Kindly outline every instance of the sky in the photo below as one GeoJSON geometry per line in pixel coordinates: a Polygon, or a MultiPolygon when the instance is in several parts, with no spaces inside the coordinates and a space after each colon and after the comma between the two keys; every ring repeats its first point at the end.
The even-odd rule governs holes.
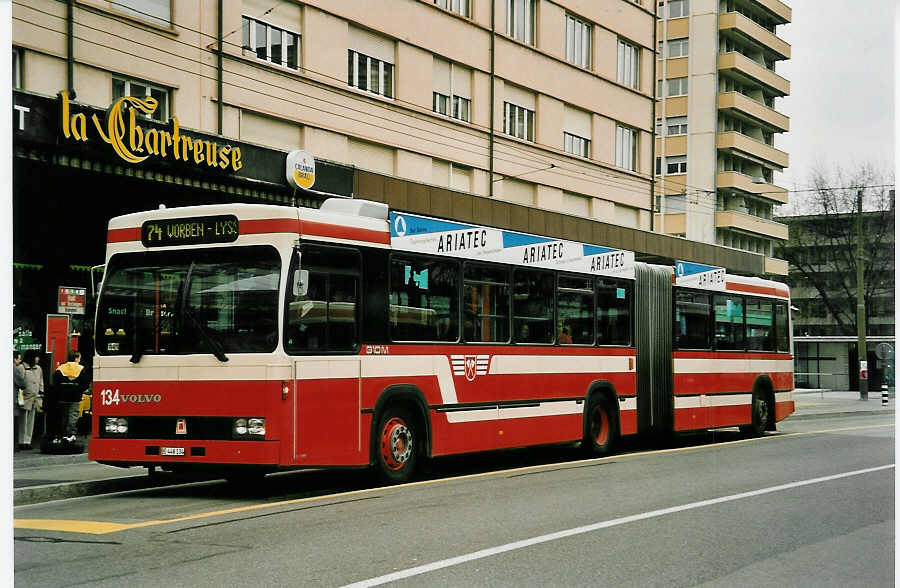
{"type": "Polygon", "coordinates": [[[893,174],[895,162],[895,115],[894,100],[895,60],[894,33],[897,22],[897,0],[786,0],[792,11],[792,23],[780,26],[777,34],[791,45],[791,59],[777,63],[775,72],[791,82],[791,96],[776,99],[775,108],[790,117],[790,132],[776,135],[776,147],[789,153],[790,165],[783,174],[776,174],[775,183],[790,190],[801,189],[810,186],[810,175],[814,169],[828,170],[838,166],[849,169],[865,163],[873,164],[893,174]]]}

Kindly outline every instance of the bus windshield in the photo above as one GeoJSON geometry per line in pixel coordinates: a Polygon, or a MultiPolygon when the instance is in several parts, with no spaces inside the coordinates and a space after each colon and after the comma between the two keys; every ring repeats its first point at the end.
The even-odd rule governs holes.
{"type": "Polygon", "coordinates": [[[228,352],[272,352],[277,344],[277,312],[281,263],[277,250],[268,245],[117,254],[108,265],[99,302],[96,329],[96,349],[99,355],[130,355],[135,363],[144,355],[209,353],[226,362],[228,352]]]}

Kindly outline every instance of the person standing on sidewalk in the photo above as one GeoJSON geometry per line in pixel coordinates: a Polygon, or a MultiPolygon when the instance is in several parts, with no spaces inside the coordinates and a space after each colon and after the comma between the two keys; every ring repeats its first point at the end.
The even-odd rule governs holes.
{"type": "Polygon", "coordinates": [[[24,390],[26,386],[25,377],[25,369],[22,363],[21,353],[17,350],[13,350],[13,393],[14,437],[14,447],[18,440],[19,421],[23,418],[24,394],[24,390]]]}
{"type": "Polygon", "coordinates": [[[51,445],[64,445],[66,449],[74,444],[77,439],[77,424],[79,409],[83,394],[89,387],[88,373],[80,363],[82,355],[77,351],[69,351],[67,355],[67,362],[60,365],[54,373],[52,381],[53,385],[54,408],[53,431],[51,435],[51,445]]]}
{"type": "Polygon", "coordinates": [[[35,420],[35,416],[41,403],[44,390],[43,373],[41,368],[38,364],[38,352],[34,350],[28,350],[25,355],[24,362],[25,385],[24,390],[24,404],[19,422],[18,435],[18,449],[31,449],[31,443],[35,420]]]}

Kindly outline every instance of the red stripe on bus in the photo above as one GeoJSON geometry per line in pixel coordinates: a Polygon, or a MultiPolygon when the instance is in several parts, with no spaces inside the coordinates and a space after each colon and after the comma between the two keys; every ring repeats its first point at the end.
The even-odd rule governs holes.
{"type": "Polygon", "coordinates": [[[253,234],[276,233],[299,233],[300,225],[299,220],[295,218],[277,218],[273,219],[239,220],[239,235],[253,234]]]}
{"type": "Polygon", "coordinates": [[[766,286],[760,286],[744,284],[732,282],[726,282],[726,290],[732,291],[736,291],[755,294],[760,294],[780,297],[785,299],[789,298],[789,294],[787,290],[782,290],[774,287],[766,286]]]}
{"type": "Polygon", "coordinates": [[[139,241],[141,238],[141,231],[139,227],[128,227],[130,228],[112,229],[108,230],[107,242],[110,243],[126,242],[131,241],[139,241]]]}
{"type": "Polygon", "coordinates": [[[776,391],[793,390],[793,372],[784,372],[760,373],[756,372],[736,373],[673,373],[673,391],[675,395],[692,395],[701,392],[705,394],[738,393],[750,393],[758,377],[762,375],[771,376],[773,386],[776,391]]]}
{"type": "Polygon", "coordinates": [[[325,237],[349,240],[369,242],[383,244],[390,244],[390,239],[388,231],[378,231],[370,229],[366,229],[304,220],[301,224],[301,231],[304,236],[325,237]]]}

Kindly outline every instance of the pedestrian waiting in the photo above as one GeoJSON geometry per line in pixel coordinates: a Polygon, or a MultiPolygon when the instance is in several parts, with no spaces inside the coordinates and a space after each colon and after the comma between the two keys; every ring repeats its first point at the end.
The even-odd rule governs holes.
{"type": "Polygon", "coordinates": [[[32,436],[34,428],[36,414],[41,407],[44,389],[43,372],[38,363],[39,353],[35,350],[27,350],[24,357],[24,380],[23,399],[18,426],[18,450],[31,449],[32,436]]]}
{"type": "Polygon", "coordinates": [[[45,453],[62,453],[79,452],[83,449],[77,442],[77,423],[83,393],[89,389],[90,383],[87,370],[81,364],[81,353],[73,350],[68,352],[66,363],[61,364],[53,374],[51,389],[46,406],[48,431],[40,449],[45,453]]]}

